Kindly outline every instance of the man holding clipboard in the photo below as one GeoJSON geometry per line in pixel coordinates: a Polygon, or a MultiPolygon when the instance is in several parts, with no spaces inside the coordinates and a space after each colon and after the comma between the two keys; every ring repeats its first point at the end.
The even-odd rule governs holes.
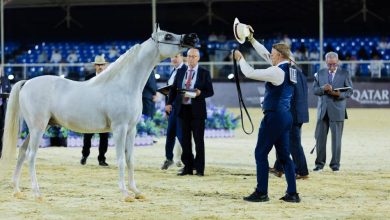
{"type": "Polygon", "coordinates": [[[349,98],[353,93],[351,77],[347,71],[339,68],[339,62],[337,53],[333,52],[329,52],[325,55],[327,68],[320,69],[315,75],[313,86],[314,95],[318,96],[317,115],[317,122],[315,134],[316,142],[316,150],[317,154],[314,171],[322,171],[326,161],[326,147],[327,135],[330,127],[332,137],[332,158],[330,164],[329,164],[332,171],[339,171],[341,154],[341,141],[343,130],[344,120],[348,118],[346,110],[346,98],[349,98]]]}

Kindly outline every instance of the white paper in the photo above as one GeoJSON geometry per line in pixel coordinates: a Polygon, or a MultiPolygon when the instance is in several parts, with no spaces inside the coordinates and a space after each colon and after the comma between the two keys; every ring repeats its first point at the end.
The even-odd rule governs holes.
{"type": "Polygon", "coordinates": [[[185,97],[191,98],[195,98],[196,96],[196,92],[188,92],[187,90],[184,94],[185,97]]]}
{"type": "Polygon", "coordinates": [[[339,88],[335,88],[332,90],[337,91],[337,90],[344,91],[352,88],[350,87],[341,87],[339,88]]]}

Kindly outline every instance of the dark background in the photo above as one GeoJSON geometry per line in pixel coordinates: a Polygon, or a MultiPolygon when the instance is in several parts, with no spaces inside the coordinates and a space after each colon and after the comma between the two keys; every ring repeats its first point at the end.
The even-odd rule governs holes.
{"type": "MultiPolygon", "coordinates": [[[[207,18],[196,24],[194,22],[207,13],[207,6],[203,2],[159,4],[157,0],[157,19],[162,29],[178,33],[197,32],[201,37],[205,38],[212,32],[225,34],[228,38],[232,38],[232,26],[234,18],[238,17],[242,23],[250,24],[254,27],[256,37],[273,37],[279,34],[287,34],[291,37],[319,37],[319,0],[275,0],[247,2],[243,1],[227,2],[216,2],[211,5],[214,13],[228,22],[226,24],[214,18],[210,26],[207,18]]],[[[12,8],[12,0],[5,8],[5,41],[14,41],[30,42],[46,40],[86,40],[91,41],[144,39],[152,33],[152,9],[151,4],[111,5],[97,6],[71,6],[71,16],[83,25],[82,29],[72,22],[71,27],[67,28],[65,22],[57,28],[54,27],[65,17],[66,13],[61,6],[21,8],[12,8]]],[[[367,13],[367,21],[364,23],[362,13],[348,22],[343,21],[360,10],[362,6],[362,0],[324,0],[324,37],[376,36],[390,36],[390,1],[382,0],[367,0],[367,8],[382,17],[383,21],[367,13]]],[[[33,0],[30,6],[34,6],[33,0]]]]}

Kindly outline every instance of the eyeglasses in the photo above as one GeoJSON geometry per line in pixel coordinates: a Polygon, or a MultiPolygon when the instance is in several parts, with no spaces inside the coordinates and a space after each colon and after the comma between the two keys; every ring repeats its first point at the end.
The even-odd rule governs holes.
{"type": "Polygon", "coordinates": [[[327,63],[327,66],[330,67],[336,67],[339,65],[336,63],[327,63]]]}

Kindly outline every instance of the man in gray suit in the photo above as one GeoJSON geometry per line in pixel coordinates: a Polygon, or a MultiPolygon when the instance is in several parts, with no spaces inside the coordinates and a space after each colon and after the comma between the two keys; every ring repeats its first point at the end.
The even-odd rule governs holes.
{"type": "Polygon", "coordinates": [[[315,75],[313,86],[314,94],[318,96],[317,115],[317,123],[315,132],[317,157],[315,163],[316,167],[312,171],[321,171],[325,165],[326,159],[326,147],[327,135],[330,127],[332,137],[332,158],[330,164],[331,169],[334,171],[339,171],[340,166],[341,148],[341,141],[344,123],[344,119],[347,119],[346,104],[346,99],[351,96],[353,91],[351,77],[347,71],[339,68],[339,62],[337,53],[333,52],[329,52],[325,55],[327,68],[320,69],[315,75]]]}

